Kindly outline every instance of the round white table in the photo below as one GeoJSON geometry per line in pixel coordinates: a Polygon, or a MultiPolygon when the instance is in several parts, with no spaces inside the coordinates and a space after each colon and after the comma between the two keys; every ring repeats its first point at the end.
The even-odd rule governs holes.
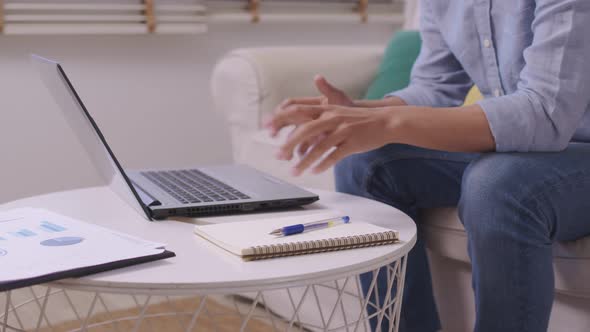
{"type": "Polygon", "coordinates": [[[148,311],[153,296],[199,296],[200,304],[194,312],[176,312],[175,315],[190,315],[189,324],[183,319],[182,330],[191,331],[201,315],[207,314],[203,308],[208,295],[241,294],[252,299],[252,310],[237,313],[242,321],[241,330],[247,330],[249,320],[253,319],[256,307],[275,317],[279,314],[285,320],[287,329],[304,328],[323,331],[345,331],[366,330],[368,319],[390,320],[390,330],[396,331],[401,305],[401,291],[381,301],[368,298],[360,288],[357,275],[373,270],[374,277],[369,291],[377,291],[376,271],[388,265],[388,288],[403,289],[407,254],[416,241],[416,229],[412,220],[400,211],[379,202],[344,194],[317,190],[312,190],[320,195],[320,201],[304,208],[287,211],[192,219],[186,218],[149,222],[116,196],[108,187],[95,187],[48,194],[2,204],[0,210],[22,207],[44,208],[72,217],[167,245],[167,249],[175,252],[177,256],[169,259],[76,279],[67,279],[44,285],[45,291],[31,290],[32,297],[16,303],[16,291],[0,294],[0,330],[21,330],[30,328],[19,315],[19,311],[31,305],[37,306],[38,318],[33,327],[44,328],[53,326],[47,310],[51,307],[50,297],[61,294],[72,307],[80,307],[68,297],[68,291],[93,293],[89,305],[81,314],[79,308],[73,308],[80,323],[79,331],[90,327],[90,319],[99,303],[109,310],[100,294],[123,294],[132,296],[139,312],[134,316],[136,331],[150,318],[148,311]],[[322,209],[338,210],[350,215],[353,220],[362,220],[400,231],[400,240],[398,244],[352,250],[247,262],[194,235],[194,223],[218,223],[314,213],[322,209]],[[314,315],[313,323],[303,318],[310,312],[314,315]],[[366,315],[369,307],[375,308],[373,315],[366,315]]]}

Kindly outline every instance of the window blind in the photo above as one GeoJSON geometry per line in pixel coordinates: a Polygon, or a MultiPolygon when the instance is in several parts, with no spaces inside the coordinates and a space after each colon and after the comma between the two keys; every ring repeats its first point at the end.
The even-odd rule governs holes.
{"type": "Polygon", "coordinates": [[[207,31],[207,23],[258,22],[280,23],[285,22],[323,22],[327,23],[342,22],[384,22],[396,24],[403,24],[403,0],[397,0],[0,0],[0,33],[9,34],[143,34],[147,33],[168,34],[201,33],[207,31]]]}
{"type": "Polygon", "coordinates": [[[59,0],[38,1],[18,0],[0,0],[1,10],[2,32],[6,34],[118,34],[171,33],[198,33],[206,31],[206,7],[204,1],[196,0],[59,0]]]}
{"type": "Polygon", "coordinates": [[[208,0],[210,22],[240,21],[249,20],[255,22],[322,22],[326,23],[347,22],[382,22],[398,24],[402,24],[404,20],[403,13],[404,1],[400,0],[208,0]]]}

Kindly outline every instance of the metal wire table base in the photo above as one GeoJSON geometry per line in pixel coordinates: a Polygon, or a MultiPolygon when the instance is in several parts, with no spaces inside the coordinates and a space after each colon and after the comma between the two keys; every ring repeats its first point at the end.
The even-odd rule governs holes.
{"type": "Polygon", "coordinates": [[[340,331],[352,332],[371,330],[371,325],[378,331],[398,331],[407,255],[385,267],[372,271],[364,286],[360,284],[359,275],[352,275],[333,281],[281,289],[264,290],[236,295],[191,294],[189,289],[185,295],[167,295],[161,291],[122,294],[116,293],[83,291],[60,288],[50,285],[37,286],[0,293],[0,331],[41,331],[45,332],[80,331],[146,331],[150,332],[169,331],[340,331]],[[386,274],[387,283],[378,282],[379,273],[386,274]]]}

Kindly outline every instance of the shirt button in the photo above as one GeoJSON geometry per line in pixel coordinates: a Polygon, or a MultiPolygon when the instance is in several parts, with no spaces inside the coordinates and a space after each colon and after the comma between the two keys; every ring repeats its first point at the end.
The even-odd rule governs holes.
{"type": "Polygon", "coordinates": [[[489,39],[484,39],[484,47],[486,48],[490,48],[492,43],[491,42],[489,39]]]}
{"type": "Polygon", "coordinates": [[[500,90],[501,89],[495,89],[493,93],[495,97],[500,97],[502,94],[500,90]]]}

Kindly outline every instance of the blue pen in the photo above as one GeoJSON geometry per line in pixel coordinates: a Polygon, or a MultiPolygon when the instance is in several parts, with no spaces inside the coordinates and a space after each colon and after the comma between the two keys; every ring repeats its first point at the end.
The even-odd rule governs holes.
{"type": "Polygon", "coordinates": [[[346,224],[350,222],[350,216],[342,216],[308,223],[304,224],[298,224],[287,226],[277,229],[276,229],[269,233],[271,235],[283,236],[287,236],[302,233],[307,231],[320,229],[332,227],[341,224],[346,224]]]}

